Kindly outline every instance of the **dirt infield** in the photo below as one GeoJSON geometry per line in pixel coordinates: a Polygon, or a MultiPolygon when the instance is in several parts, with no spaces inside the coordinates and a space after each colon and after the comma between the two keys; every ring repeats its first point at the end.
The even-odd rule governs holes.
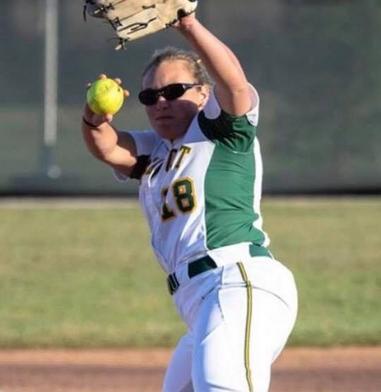
{"type": "MultiPolygon", "coordinates": [[[[165,367],[170,357],[169,350],[107,350],[77,351],[73,350],[27,351],[20,350],[0,351],[0,392],[148,392],[159,391],[165,367]]],[[[349,348],[317,349],[299,348],[287,349],[274,366],[271,392],[381,392],[381,347],[373,348],[349,348]]]]}

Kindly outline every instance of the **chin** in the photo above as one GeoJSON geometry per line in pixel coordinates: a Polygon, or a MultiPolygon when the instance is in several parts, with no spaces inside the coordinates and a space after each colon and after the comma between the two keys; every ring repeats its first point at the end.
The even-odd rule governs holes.
{"type": "Polygon", "coordinates": [[[156,128],[156,132],[160,135],[159,136],[165,139],[172,140],[176,139],[182,136],[185,132],[181,132],[180,133],[178,129],[174,130],[166,129],[162,129],[161,127],[157,127],[159,128],[156,128]]]}
{"type": "Polygon", "coordinates": [[[171,126],[163,124],[157,124],[154,128],[160,137],[164,138],[165,139],[173,140],[178,138],[185,134],[186,132],[187,127],[176,126],[176,127],[171,126]]]}

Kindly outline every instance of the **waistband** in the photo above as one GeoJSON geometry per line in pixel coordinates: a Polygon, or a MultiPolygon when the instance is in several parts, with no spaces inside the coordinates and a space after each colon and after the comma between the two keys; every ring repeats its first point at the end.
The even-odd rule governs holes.
{"type": "MultiPolygon", "coordinates": [[[[215,269],[222,265],[227,263],[220,264],[221,262],[216,263],[216,262],[211,256],[207,255],[200,258],[190,262],[186,266],[186,276],[190,279],[200,274],[209,270],[215,269]]],[[[169,293],[172,295],[177,291],[180,286],[180,281],[183,279],[179,279],[179,274],[173,273],[167,275],[167,282],[169,293]]],[[[266,248],[252,244],[250,244],[249,249],[249,253],[251,257],[268,257],[272,258],[271,252],[266,248]]],[[[232,260],[228,262],[234,263],[239,260],[232,260]]]]}

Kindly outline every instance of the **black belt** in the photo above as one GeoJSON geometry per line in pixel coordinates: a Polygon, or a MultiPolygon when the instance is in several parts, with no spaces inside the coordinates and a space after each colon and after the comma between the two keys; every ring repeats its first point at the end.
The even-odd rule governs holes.
{"type": "MultiPolygon", "coordinates": [[[[189,279],[204,272],[217,268],[217,264],[215,262],[210,256],[206,255],[206,256],[191,262],[188,265],[188,273],[189,279]]],[[[272,256],[268,249],[258,245],[252,244],[249,247],[249,252],[252,257],[263,256],[272,258],[272,256]]],[[[167,276],[167,283],[170,294],[172,295],[176,292],[180,285],[177,278],[175,272],[167,276]]]]}
{"type": "MultiPolygon", "coordinates": [[[[193,277],[209,270],[217,268],[217,265],[211,257],[207,255],[201,258],[191,262],[188,265],[188,273],[189,279],[193,277]]],[[[180,285],[177,278],[175,273],[171,273],[173,274],[168,275],[167,279],[168,289],[171,295],[172,295],[176,292],[180,285]]]]}

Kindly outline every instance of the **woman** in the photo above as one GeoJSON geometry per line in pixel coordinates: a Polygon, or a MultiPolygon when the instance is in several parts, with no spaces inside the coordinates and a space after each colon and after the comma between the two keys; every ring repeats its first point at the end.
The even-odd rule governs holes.
{"type": "Polygon", "coordinates": [[[255,89],[248,84],[246,77],[234,54],[192,15],[181,19],[176,28],[193,47],[200,59],[191,53],[170,49],[157,53],[144,71],[139,99],[146,109],[153,131],[139,132],[119,132],[111,126],[112,115],[97,116],[86,106],[83,119],[83,133],[87,146],[94,156],[111,166],[119,179],[136,178],[140,180],[140,200],[150,225],[153,247],[159,261],[168,275],[168,287],[178,311],[188,327],[188,332],[179,342],[165,376],[163,390],[167,392],[194,391],[246,391],[265,392],[269,389],[271,364],[283,348],[295,322],[297,307],[296,288],[291,272],[274,259],[267,247],[270,241],[262,228],[260,209],[262,166],[256,131],[259,101],[255,89]],[[205,67],[214,81],[212,88],[205,67]]]}

